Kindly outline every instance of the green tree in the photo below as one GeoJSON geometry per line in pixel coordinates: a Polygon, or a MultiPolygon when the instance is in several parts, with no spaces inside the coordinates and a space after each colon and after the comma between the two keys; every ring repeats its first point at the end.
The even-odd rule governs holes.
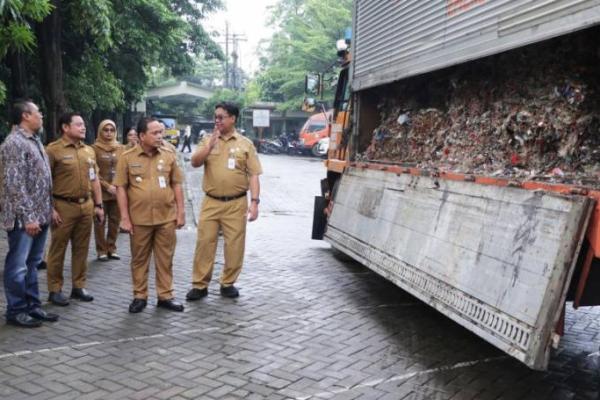
{"type": "Polygon", "coordinates": [[[58,115],[68,109],[73,109],[96,116],[127,110],[129,105],[140,99],[148,85],[153,67],[161,68],[169,75],[189,74],[193,71],[195,58],[203,54],[207,59],[223,57],[221,51],[202,26],[202,20],[209,14],[222,6],[221,0],[16,0],[0,0],[0,16],[2,23],[0,30],[0,80],[13,83],[12,87],[0,86],[0,96],[17,97],[21,92],[40,99],[45,115],[45,127],[50,139],[55,130],[58,115]],[[19,50],[20,61],[2,60],[5,54],[10,54],[10,49],[19,50]]]}
{"type": "MultiPolygon", "coordinates": [[[[280,109],[297,109],[301,107],[304,91],[304,77],[307,72],[316,72],[334,74],[337,57],[335,42],[342,37],[345,28],[351,25],[352,0],[280,0],[272,9],[272,23],[277,29],[264,51],[261,60],[261,69],[255,81],[261,88],[261,100],[282,102],[280,109]]],[[[325,99],[331,99],[333,95],[332,85],[326,85],[325,99]]]]}
{"type": "Polygon", "coordinates": [[[25,54],[29,54],[33,53],[36,47],[36,39],[32,24],[41,21],[50,13],[52,8],[49,0],[32,0],[28,1],[10,0],[0,0],[0,61],[5,59],[14,73],[12,75],[8,74],[6,78],[0,80],[0,105],[6,100],[6,92],[7,88],[4,80],[11,80],[15,97],[20,97],[26,94],[26,83],[24,67],[24,62],[25,54]]]}
{"type": "Polygon", "coordinates": [[[236,91],[229,89],[219,89],[208,99],[203,103],[200,110],[202,115],[208,119],[212,119],[213,117],[215,105],[222,101],[227,101],[232,102],[238,105],[239,109],[242,110],[246,106],[244,94],[242,92],[236,91]]]}
{"type": "Polygon", "coordinates": [[[184,80],[195,83],[207,88],[215,88],[222,84],[224,79],[224,67],[222,59],[216,58],[209,59],[206,55],[201,55],[194,60],[195,62],[193,73],[189,75],[180,76],[182,80],[184,80]]]}

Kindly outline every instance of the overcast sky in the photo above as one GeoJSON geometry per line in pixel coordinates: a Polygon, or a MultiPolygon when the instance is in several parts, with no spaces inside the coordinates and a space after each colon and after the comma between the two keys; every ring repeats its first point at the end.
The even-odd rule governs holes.
{"type": "MultiPolygon", "coordinates": [[[[268,18],[267,6],[276,4],[278,0],[223,0],[226,9],[220,12],[210,15],[206,20],[206,28],[209,30],[216,30],[222,35],[214,39],[224,48],[225,36],[225,24],[229,21],[229,32],[244,35],[247,41],[239,41],[240,50],[241,66],[247,73],[253,73],[258,67],[258,57],[256,52],[259,40],[270,37],[272,30],[268,27],[266,22],[268,18]]],[[[230,43],[230,53],[232,49],[230,43]]]]}

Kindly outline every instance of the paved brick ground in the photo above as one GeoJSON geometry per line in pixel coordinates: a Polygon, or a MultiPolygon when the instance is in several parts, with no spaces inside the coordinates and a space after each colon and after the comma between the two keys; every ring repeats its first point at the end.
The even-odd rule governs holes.
{"type": "MultiPolygon", "coordinates": [[[[120,235],[119,245],[123,260],[109,263],[90,262],[89,288],[97,299],[92,303],[72,303],[68,308],[47,307],[61,314],[61,321],[31,331],[0,325],[0,399],[425,399],[598,399],[599,330],[598,313],[593,309],[567,312],[567,332],[547,372],[534,372],[507,357],[482,340],[353,261],[336,259],[326,243],[309,241],[312,213],[312,197],[319,192],[319,180],[323,173],[322,164],[316,160],[279,156],[262,156],[265,171],[260,219],[249,225],[246,264],[239,282],[241,297],[235,300],[220,298],[216,280],[204,300],[187,304],[184,314],[155,309],[154,294],[146,311],[133,316],[126,311],[131,298],[127,235],[120,235]]],[[[194,219],[201,194],[199,188],[200,170],[188,170],[188,227],[178,232],[175,279],[177,296],[182,300],[189,286],[195,239],[194,219]]],[[[5,234],[0,235],[0,257],[5,258],[5,234]]],[[[40,285],[46,298],[45,273],[40,273],[40,285]]],[[[4,293],[0,293],[0,307],[4,308],[4,293]]]]}

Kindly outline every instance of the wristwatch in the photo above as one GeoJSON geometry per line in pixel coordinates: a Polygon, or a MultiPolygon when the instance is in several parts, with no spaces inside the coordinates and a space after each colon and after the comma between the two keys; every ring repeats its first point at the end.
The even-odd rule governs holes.
{"type": "Polygon", "coordinates": [[[251,198],[251,202],[254,202],[258,205],[260,203],[260,199],[258,198],[251,198]]]}
{"type": "Polygon", "coordinates": [[[94,207],[97,208],[103,209],[103,204],[101,203],[99,204],[94,204],[94,207]]]}

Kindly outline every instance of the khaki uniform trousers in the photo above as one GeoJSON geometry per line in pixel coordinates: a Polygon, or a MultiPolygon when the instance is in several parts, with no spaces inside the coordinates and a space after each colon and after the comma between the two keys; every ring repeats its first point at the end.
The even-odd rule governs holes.
{"type": "Polygon", "coordinates": [[[224,253],[225,263],[220,280],[221,286],[229,286],[235,283],[242,269],[245,247],[245,240],[248,206],[246,196],[227,202],[220,201],[206,196],[203,201],[198,227],[192,278],[192,284],[194,288],[202,289],[207,287],[212,277],[218,238],[219,227],[221,227],[224,238],[224,253]]]}
{"type": "Polygon", "coordinates": [[[134,225],[133,229],[133,233],[130,237],[132,259],[131,260],[131,267],[134,298],[141,299],[148,299],[148,281],[150,258],[152,253],[154,254],[156,273],[156,286],[157,296],[159,300],[167,300],[173,298],[173,260],[176,244],[176,221],[160,225],[148,226],[134,225]]]}
{"type": "Polygon", "coordinates": [[[120,218],[120,214],[116,200],[103,201],[105,217],[103,223],[101,224],[94,220],[95,230],[95,238],[97,255],[106,255],[110,253],[116,253],[116,242],[119,230],[120,218]],[[106,233],[106,225],[108,225],[108,230],[106,233]]]}
{"type": "Polygon", "coordinates": [[[57,199],[55,199],[55,208],[62,218],[62,225],[51,227],[51,241],[47,256],[47,279],[49,292],[57,292],[61,291],[64,283],[63,274],[65,255],[68,244],[71,243],[71,271],[73,288],[86,288],[87,260],[94,213],[93,201],[90,199],[82,205],[57,199]]]}

